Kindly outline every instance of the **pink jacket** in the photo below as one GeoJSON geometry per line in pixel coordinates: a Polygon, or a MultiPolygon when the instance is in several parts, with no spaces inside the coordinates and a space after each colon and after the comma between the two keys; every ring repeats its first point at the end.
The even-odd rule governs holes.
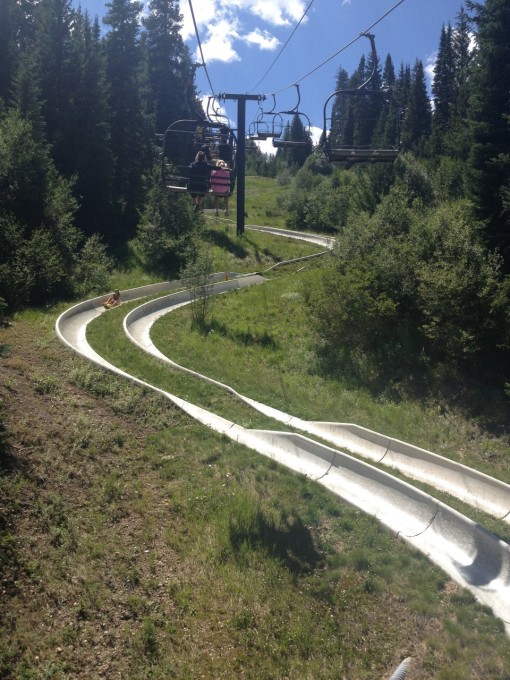
{"type": "Polygon", "coordinates": [[[210,180],[210,184],[211,190],[214,194],[219,194],[224,195],[230,193],[230,170],[227,168],[218,168],[211,172],[210,180]]]}

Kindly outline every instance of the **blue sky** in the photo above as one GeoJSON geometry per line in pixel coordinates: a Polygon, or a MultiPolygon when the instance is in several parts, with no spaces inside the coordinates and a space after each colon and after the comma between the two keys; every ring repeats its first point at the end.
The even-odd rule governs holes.
{"type": "MultiPolygon", "coordinates": [[[[307,114],[313,127],[322,128],[324,100],[333,92],[338,69],[342,67],[350,73],[357,67],[361,55],[369,53],[369,41],[362,37],[339,55],[329,59],[398,4],[398,0],[313,0],[233,0],[191,0],[207,70],[200,68],[197,72],[197,84],[200,94],[205,97],[211,93],[210,80],[215,94],[224,92],[269,95],[276,93],[277,110],[293,109],[297,101],[295,83],[299,82],[301,98],[299,110],[307,114]],[[305,18],[291,37],[293,31],[309,6],[305,18]],[[272,67],[274,60],[287,41],[287,45],[272,67]]],[[[401,62],[412,65],[420,58],[431,77],[442,25],[450,22],[454,25],[463,0],[404,0],[371,30],[375,34],[377,50],[382,62],[390,52],[397,71],[401,62]]],[[[180,7],[183,18],[183,36],[196,60],[201,61],[188,0],[181,0],[180,7]]],[[[100,16],[105,10],[102,0],[79,0],[82,8],[100,16]]],[[[236,125],[237,106],[235,102],[228,102],[223,105],[232,125],[236,125]]],[[[247,126],[257,116],[256,102],[247,102],[247,126]]],[[[267,105],[272,106],[272,97],[267,105]]]]}

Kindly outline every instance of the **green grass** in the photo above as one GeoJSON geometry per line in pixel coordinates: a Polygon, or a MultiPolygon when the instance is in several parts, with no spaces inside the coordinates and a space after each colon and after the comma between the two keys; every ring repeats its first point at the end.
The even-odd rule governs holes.
{"type": "MultiPolygon", "coordinates": [[[[19,512],[28,507],[32,532],[29,538],[0,534],[9,550],[33,545],[33,551],[19,554],[19,592],[28,592],[52,626],[37,628],[19,607],[16,621],[0,620],[0,674],[16,678],[73,677],[96,674],[98,658],[108,658],[111,675],[136,679],[207,678],[373,680],[388,677],[404,655],[413,657],[412,678],[451,680],[510,678],[509,645],[501,624],[418,552],[386,531],[378,521],[345,504],[317,484],[192,421],[166,400],[71,355],[53,338],[54,313],[27,316],[40,357],[50,352],[47,366],[32,372],[33,391],[58,414],[58,446],[32,438],[27,420],[24,445],[42,452],[34,478],[0,476],[0,491],[17,495],[19,512]],[[89,666],[81,664],[83,649],[88,650],[89,666]]],[[[417,403],[396,404],[345,383],[332,381],[318,374],[302,303],[304,286],[313,285],[316,261],[284,269],[263,285],[214,299],[209,333],[191,331],[188,310],[176,311],[156,324],[157,344],[173,358],[239,387],[244,392],[296,415],[352,421],[419,443],[438,443],[449,452],[474,450],[482,432],[465,420],[442,417],[417,403]]],[[[127,303],[92,322],[88,337],[95,349],[117,366],[248,427],[281,428],[215,388],[171,370],[135,348],[124,337],[121,320],[134,303],[127,303]]],[[[264,235],[255,245],[246,238],[248,255],[237,258],[236,267],[249,271],[263,249],[287,255],[292,243],[264,235]]],[[[221,247],[216,243],[215,260],[221,263],[221,247]]],[[[491,441],[491,449],[499,450],[503,441],[491,441]]],[[[129,285],[143,284],[135,274],[129,285]]]]}
{"type": "MultiPolygon", "coordinates": [[[[252,176],[247,176],[245,190],[245,225],[251,224],[267,226],[285,227],[286,212],[284,202],[289,190],[289,186],[281,186],[275,179],[252,176]]],[[[229,202],[229,220],[235,221],[237,208],[236,195],[234,195],[229,202]]],[[[212,199],[210,199],[208,206],[213,207],[212,199]]],[[[223,216],[219,219],[223,222],[223,216]]]]}
{"type": "Polygon", "coordinates": [[[162,352],[178,363],[232,386],[243,394],[303,419],[355,423],[477,467],[506,481],[510,481],[506,461],[509,437],[489,437],[483,429],[457,411],[442,413],[434,406],[415,401],[395,402],[338,379],[331,379],[319,373],[313,349],[314,341],[303,302],[306,287],[314,285],[316,264],[312,261],[305,270],[214,299],[211,317],[205,333],[190,327],[189,310],[182,308],[163,317],[153,326],[152,337],[155,344],[162,352]],[[489,441],[491,456],[485,455],[489,441]]]}
{"type": "MultiPolygon", "coordinates": [[[[452,583],[420,553],[395,540],[378,522],[345,505],[310,481],[213,434],[201,435],[197,443],[204,468],[198,476],[196,459],[182,454],[168,456],[163,452],[179,450],[180,429],[153,436],[146,456],[172,488],[170,514],[178,514],[187,528],[184,534],[168,531],[167,544],[195,564],[199,573],[191,589],[173,583],[171,593],[182,616],[226,615],[228,636],[237,651],[229,666],[235,672],[252,672],[251,658],[258,659],[256,678],[295,677],[337,677],[340,671],[358,679],[380,677],[373,670],[385,664],[385,650],[395,649],[404,628],[418,626],[426,651],[422,659],[425,677],[457,678],[496,677],[510,670],[506,641],[501,624],[452,583]],[[211,569],[215,584],[213,601],[209,595],[211,569]],[[499,651],[493,659],[491,646],[496,639],[499,651]]],[[[252,397],[303,418],[355,422],[456,458],[460,450],[482,464],[476,445],[485,435],[475,425],[456,414],[447,418],[417,402],[396,403],[376,398],[367,391],[319,374],[313,352],[313,338],[307,324],[303,301],[305,287],[314,283],[317,261],[289,269],[262,285],[220,296],[212,301],[212,315],[205,332],[191,329],[189,309],[183,308],[160,319],[153,328],[154,343],[173,360],[222,381],[252,397]]],[[[282,427],[257,415],[208,385],[182,376],[131,348],[118,331],[127,307],[98,318],[90,328],[91,343],[114,363],[152,382],[248,427],[282,427]]],[[[146,618],[138,646],[158,649],[156,668],[167,668],[153,636],[181,639],[174,628],[169,630],[146,618]]],[[[197,661],[192,655],[189,661],[176,662],[178,677],[192,677],[197,661]]],[[[219,673],[223,662],[209,666],[211,677],[219,673]]],[[[490,528],[506,535],[505,527],[493,521],[490,528]]],[[[488,521],[481,513],[473,513],[480,522],[488,521]]],[[[503,439],[492,446],[504,450],[503,439]]],[[[488,472],[501,473],[494,465],[488,472]]]]}

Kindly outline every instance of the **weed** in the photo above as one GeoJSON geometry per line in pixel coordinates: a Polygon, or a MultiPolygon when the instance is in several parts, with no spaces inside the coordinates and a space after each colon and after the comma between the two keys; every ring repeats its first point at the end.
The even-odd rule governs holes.
{"type": "Polygon", "coordinates": [[[147,618],[143,620],[140,630],[140,645],[143,654],[153,660],[155,660],[159,655],[159,644],[156,625],[153,619],[147,618]]]}
{"type": "Polygon", "coordinates": [[[58,391],[58,380],[56,376],[51,375],[47,376],[35,376],[33,379],[35,390],[37,394],[45,395],[56,394],[58,391]]]}

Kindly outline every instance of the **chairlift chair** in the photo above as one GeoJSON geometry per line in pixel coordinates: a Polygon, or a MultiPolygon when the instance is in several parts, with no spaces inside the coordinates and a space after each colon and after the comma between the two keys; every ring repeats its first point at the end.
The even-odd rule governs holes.
{"type": "Polygon", "coordinates": [[[276,103],[275,95],[273,93],[273,107],[268,111],[264,111],[262,107],[259,108],[255,120],[250,124],[248,134],[249,140],[262,141],[272,138],[279,138],[283,130],[283,120],[280,113],[275,113],[276,103]]]}
{"type": "Polygon", "coordinates": [[[290,148],[294,149],[299,148],[306,148],[311,147],[311,125],[309,117],[304,113],[299,111],[300,97],[299,84],[294,84],[297,90],[298,99],[296,104],[293,109],[274,114],[273,121],[279,116],[278,128],[280,134],[273,136],[272,145],[276,148],[290,148]],[[300,140],[291,140],[283,138],[285,127],[283,123],[282,115],[289,116],[289,122],[294,116],[298,116],[303,124],[304,134],[304,139],[300,140]]]}
{"type": "Polygon", "coordinates": [[[209,153],[211,162],[221,159],[226,161],[231,172],[231,192],[234,192],[236,173],[236,139],[233,131],[220,120],[214,121],[207,119],[196,119],[192,120],[182,119],[174,122],[167,128],[160,142],[162,146],[161,155],[161,176],[163,186],[167,192],[176,194],[188,192],[189,166],[194,161],[198,151],[206,149],[209,153]]]}
{"type": "Polygon", "coordinates": [[[215,96],[209,96],[206,109],[206,115],[207,119],[211,122],[227,128],[232,127],[229,120],[225,113],[221,112],[218,108],[218,104],[215,96]]]}
{"type": "Polygon", "coordinates": [[[400,112],[393,101],[389,90],[381,88],[377,89],[371,89],[371,84],[376,71],[377,59],[374,36],[370,34],[365,34],[371,43],[373,69],[366,81],[356,88],[352,89],[348,88],[335,91],[329,96],[324,105],[324,124],[322,136],[323,149],[330,162],[344,163],[349,166],[356,163],[391,163],[396,159],[399,153],[400,139],[400,112]],[[378,145],[370,140],[357,139],[352,129],[349,129],[349,117],[356,102],[359,108],[369,113],[355,119],[354,124],[358,126],[362,123],[373,135],[376,125],[384,115],[392,127],[390,143],[378,145]],[[333,98],[339,98],[341,115],[336,117],[336,130],[332,130],[332,116],[328,114],[328,107],[333,98]]]}

